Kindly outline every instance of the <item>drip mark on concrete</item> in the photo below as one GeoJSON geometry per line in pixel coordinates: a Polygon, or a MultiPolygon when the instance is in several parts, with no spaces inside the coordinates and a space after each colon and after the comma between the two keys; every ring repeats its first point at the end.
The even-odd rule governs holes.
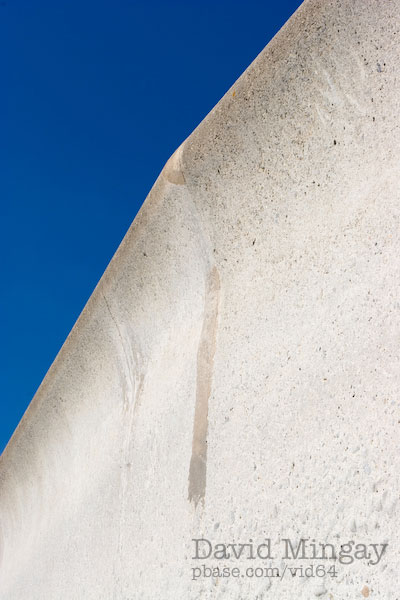
{"type": "Polygon", "coordinates": [[[116,328],[121,344],[125,357],[127,366],[129,366],[131,363],[126,351],[124,341],[119,325],[112,312],[108,301],[107,300],[106,296],[102,292],[102,296],[106,305],[109,314],[116,328]]]}
{"type": "Polygon", "coordinates": [[[209,273],[206,282],[204,317],[197,356],[196,402],[193,431],[192,452],[189,474],[189,480],[188,499],[196,505],[200,500],[204,501],[206,487],[207,453],[208,409],[209,398],[211,393],[214,358],[216,343],[219,298],[220,294],[220,280],[217,268],[214,266],[209,273]]]}
{"type": "Polygon", "coordinates": [[[183,145],[181,145],[168,160],[162,172],[163,176],[171,183],[178,185],[182,185],[185,184],[185,179],[183,171],[182,160],[182,155],[183,145]]]}

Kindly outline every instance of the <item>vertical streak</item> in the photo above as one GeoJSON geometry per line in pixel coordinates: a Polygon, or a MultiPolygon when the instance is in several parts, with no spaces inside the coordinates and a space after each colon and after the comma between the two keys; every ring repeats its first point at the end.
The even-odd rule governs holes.
{"type": "Polygon", "coordinates": [[[196,507],[200,500],[204,500],[206,488],[207,454],[208,406],[212,383],[214,357],[216,346],[216,338],[220,289],[220,280],[217,268],[214,266],[208,274],[206,284],[203,324],[200,339],[197,356],[196,402],[193,431],[192,452],[189,474],[189,484],[188,495],[189,501],[193,501],[196,507]]]}

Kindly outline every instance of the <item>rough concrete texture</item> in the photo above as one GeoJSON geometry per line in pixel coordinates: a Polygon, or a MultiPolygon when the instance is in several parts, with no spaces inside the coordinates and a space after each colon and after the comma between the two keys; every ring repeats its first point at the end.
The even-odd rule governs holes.
{"type": "Polygon", "coordinates": [[[399,599],[399,473],[400,207],[400,2],[396,0],[307,0],[168,162],[50,370],[0,461],[1,558],[0,600],[115,599],[119,600],[226,599],[399,599]],[[369,546],[352,564],[319,559],[285,560],[282,543],[286,538],[339,545],[350,541],[369,546]],[[214,544],[272,542],[274,559],[221,558],[194,559],[194,539],[204,537],[214,544]],[[203,566],[278,567],[281,576],[192,578],[192,568],[203,566]],[[322,565],[337,567],[337,576],[291,576],[284,566],[322,565]],[[374,560],[383,544],[389,544],[380,560],[374,560]]]}

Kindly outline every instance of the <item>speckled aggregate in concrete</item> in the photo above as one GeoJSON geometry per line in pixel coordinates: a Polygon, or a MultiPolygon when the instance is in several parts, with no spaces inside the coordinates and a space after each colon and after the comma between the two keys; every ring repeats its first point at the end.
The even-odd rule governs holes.
{"type": "Polygon", "coordinates": [[[161,600],[194,599],[353,600],[367,597],[385,600],[400,599],[399,563],[400,213],[400,2],[396,0],[307,0],[168,162],[37,393],[0,461],[0,600],[161,600]],[[301,539],[334,544],[388,544],[379,562],[359,558],[347,566],[339,561],[282,559],[282,539],[301,539]],[[193,559],[194,538],[207,538],[213,545],[272,541],[273,560],[193,559]],[[192,568],[203,566],[256,567],[279,567],[280,577],[192,577],[192,568]],[[335,565],[338,576],[291,576],[284,566],[335,565]]]}

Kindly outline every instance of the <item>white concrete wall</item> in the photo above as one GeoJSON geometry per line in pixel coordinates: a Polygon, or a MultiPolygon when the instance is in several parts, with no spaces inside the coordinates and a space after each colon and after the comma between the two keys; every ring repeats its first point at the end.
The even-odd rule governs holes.
{"type": "MultiPolygon", "coordinates": [[[[368,597],[389,600],[399,597],[399,484],[400,198],[399,176],[400,154],[400,2],[396,0],[307,0],[197,129],[170,159],[68,338],[0,460],[0,600],[144,600],[273,598],[278,600],[322,598],[341,600],[368,597]],[[267,564],[284,568],[280,550],[282,538],[314,538],[318,542],[388,544],[387,551],[376,566],[359,559],[347,567],[336,560],[338,578],[229,578],[190,580],[194,547],[192,539],[205,536],[212,544],[272,540],[276,558],[267,564]]],[[[208,561],[202,561],[246,568],[250,561],[208,561]]]]}

